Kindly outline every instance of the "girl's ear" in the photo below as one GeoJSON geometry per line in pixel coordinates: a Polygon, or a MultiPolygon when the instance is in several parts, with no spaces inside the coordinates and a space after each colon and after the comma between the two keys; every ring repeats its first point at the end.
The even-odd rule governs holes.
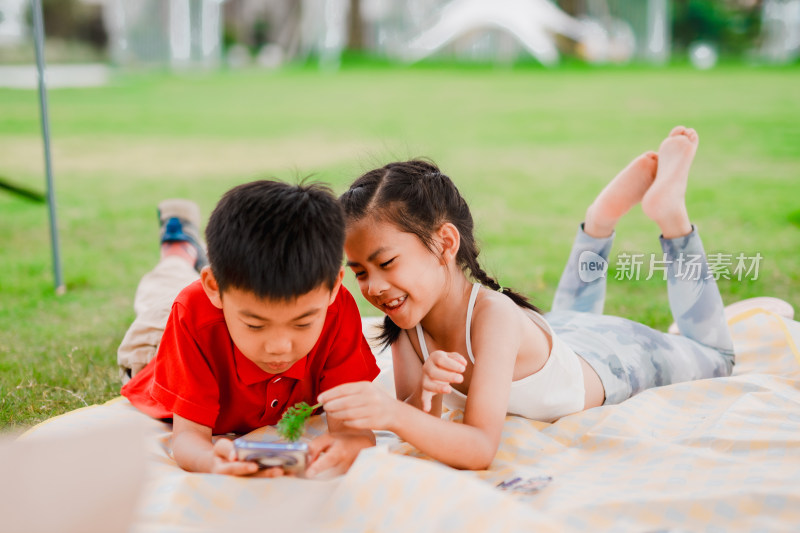
{"type": "Polygon", "coordinates": [[[201,282],[204,290],[211,303],[217,308],[222,309],[222,296],[217,282],[209,266],[205,266],[201,271],[201,282]]]}
{"type": "Polygon", "coordinates": [[[440,255],[442,263],[446,264],[454,260],[458,252],[460,245],[460,233],[453,223],[447,222],[440,226],[436,233],[436,239],[440,248],[440,255]]]}

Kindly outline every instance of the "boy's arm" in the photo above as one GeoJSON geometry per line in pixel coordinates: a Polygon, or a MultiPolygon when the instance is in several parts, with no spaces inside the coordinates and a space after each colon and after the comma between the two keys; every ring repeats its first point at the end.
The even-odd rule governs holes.
{"type": "Polygon", "coordinates": [[[316,438],[309,445],[311,463],[306,472],[307,477],[313,477],[322,472],[330,473],[336,475],[346,473],[362,449],[374,446],[376,442],[374,434],[371,430],[360,430],[347,428],[343,421],[328,415],[327,420],[329,432],[316,438]]]}
{"type": "Polygon", "coordinates": [[[270,469],[258,473],[258,467],[255,462],[237,460],[233,444],[229,439],[222,438],[212,445],[212,428],[191,421],[178,415],[174,415],[173,424],[172,452],[174,458],[180,467],[191,472],[214,473],[241,476],[258,474],[268,477],[280,476],[283,472],[280,468],[270,469]]]}

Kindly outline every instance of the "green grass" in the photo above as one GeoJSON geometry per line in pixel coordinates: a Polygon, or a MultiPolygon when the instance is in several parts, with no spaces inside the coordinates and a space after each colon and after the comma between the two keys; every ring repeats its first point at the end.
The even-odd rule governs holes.
{"type": "MultiPolygon", "coordinates": [[[[52,91],[49,95],[60,234],[67,294],[58,298],[53,292],[46,207],[0,192],[0,427],[20,429],[57,414],[117,396],[116,348],[133,316],[132,301],[137,281],[158,259],[155,205],[165,197],[191,197],[208,213],[225,189],[258,176],[271,175],[290,180],[310,174],[331,184],[338,193],[361,172],[399,157],[430,156],[457,182],[473,208],[486,267],[504,284],[528,292],[541,307],[548,308],[578,222],[598,190],[635,155],[655,147],[675,123],[694,126],[702,136],[687,199],[691,216],[700,228],[707,252],[762,254],[758,280],[719,282],[725,302],[758,295],[779,295],[800,309],[800,109],[798,68],[753,68],[726,66],[705,73],[683,68],[524,68],[503,69],[432,66],[405,69],[354,65],[333,76],[300,67],[274,73],[248,71],[177,77],[161,74],[119,77],[111,87],[52,91]]],[[[36,92],[0,90],[0,176],[35,190],[45,188],[36,92]]],[[[607,310],[664,329],[671,321],[663,281],[609,281],[607,310]]],[[[620,224],[614,252],[659,253],[657,228],[636,208],[620,224]]],[[[374,311],[360,301],[364,314],[374,311]]]]}

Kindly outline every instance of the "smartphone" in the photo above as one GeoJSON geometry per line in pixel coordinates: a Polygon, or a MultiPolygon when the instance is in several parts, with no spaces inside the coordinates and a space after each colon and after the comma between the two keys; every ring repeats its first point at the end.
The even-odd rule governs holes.
{"type": "Polygon", "coordinates": [[[308,461],[308,443],[298,443],[256,440],[249,439],[245,436],[234,440],[238,460],[256,462],[260,469],[275,467],[281,467],[286,473],[299,474],[305,471],[308,461]]]}

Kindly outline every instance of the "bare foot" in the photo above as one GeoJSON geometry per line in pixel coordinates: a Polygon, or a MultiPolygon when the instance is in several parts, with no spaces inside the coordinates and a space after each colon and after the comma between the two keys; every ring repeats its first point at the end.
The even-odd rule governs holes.
{"type": "Polygon", "coordinates": [[[660,226],[663,238],[669,239],[688,235],[692,230],[685,203],[685,199],[689,170],[695,155],[699,140],[697,133],[694,129],[676,126],[661,144],[659,151],[659,164],[655,179],[642,201],[642,207],[645,214],[660,226]]]}
{"type": "Polygon", "coordinates": [[[584,231],[593,238],[606,238],[612,234],[617,222],[631,207],[640,202],[653,182],[658,164],[659,155],[655,152],[649,151],[637,157],[622,170],[600,193],[587,210],[584,227],[584,231]]]}

